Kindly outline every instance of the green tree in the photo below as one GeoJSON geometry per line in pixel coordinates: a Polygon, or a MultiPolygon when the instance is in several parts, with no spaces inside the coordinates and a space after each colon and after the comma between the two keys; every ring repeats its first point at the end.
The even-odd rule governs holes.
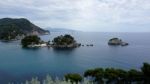
{"type": "Polygon", "coordinates": [[[35,44],[39,44],[41,40],[37,35],[30,35],[32,36],[27,36],[21,40],[21,43],[23,47],[28,47],[28,45],[35,44]]]}
{"type": "Polygon", "coordinates": [[[78,74],[74,73],[76,74],[66,74],[65,77],[66,81],[71,81],[72,83],[76,82],[75,83],[81,82],[83,78],[78,74]]]}
{"type": "Polygon", "coordinates": [[[134,69],[132,69],[128,71],[128,79],[130,82],[139,81],[141,80],[142,76],[142,72],[138,71],[134,69]]]}
{"type": "Polygon", "coordinates": [[[141,69],[144,75],[145,81],[144,80],[145,84],[150,84],[150,64],[146,63],[143,63],[143,65],[141,69]]]}
{"type": "Polygon", "coordinates": [[[71,44],[75,42],[74,38],[70,35],[66,34],[67,35],[62,36],[64,35],[59,36],[54,38],[52,42],[53,42],[54,45],[67,45],[71,44]]]}
{"type": "Polygon", "coordinates": [[[144,75],[144,76],[149,77],[150,77],[150,64],[146,63],[144,63],[142,68],[141,69],[144,75]]]}
{"type": "Polygon", "coordinates": [[[118,75],[117,71],[113,68],[106,68],[105,71],[105,75],[104,75],[106,79],[108,79],[107,83],[109,83],[113,81],[117,81],[118,79],[118,75]]]}
{"type": "Polygon", "coordinates": [[[104,76],[104,70],[101,68],[97,68],[95,69],[91,69],[84,72],[84,77],[91,77],[95,79],[93,80],[101,83],[103,83],[103,80],[102,80],[104,76]]]}

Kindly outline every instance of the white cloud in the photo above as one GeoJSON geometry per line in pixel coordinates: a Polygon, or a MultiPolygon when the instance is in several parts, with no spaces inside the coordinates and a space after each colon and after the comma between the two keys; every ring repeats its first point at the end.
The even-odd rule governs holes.
{"type": "MultiPolygon", "coordinates": [[[[0,1],[0,16],[1,18],[6,17],[24,17],[29,19],[38,25],[42,27],[50,27],[48,26],[55,27],[62,27],[75,29],[89,31],[118,31],[118,28],[114,28],[119,26],[121,28],[120,24],[121,25],[125,26],[126,25],[140,25],[146,24],[146,25],[150,23],[150,0],[41,0],[7,0],[3,1],[0,1]]],[[[137,28],[132,28],[128,31],[134,30],[137,28]]]]}

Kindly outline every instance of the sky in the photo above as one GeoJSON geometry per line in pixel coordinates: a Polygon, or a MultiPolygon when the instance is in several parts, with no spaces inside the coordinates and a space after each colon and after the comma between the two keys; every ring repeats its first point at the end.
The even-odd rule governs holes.
{"type": "Polygon", "coordinates": [[[30,21],[39,26],[42,28],[65,28],[84,31],[90,31],[111,32],[150,32],[150,0],[1,0],[0,3],[0,18],[10,17],[11,18],[26,18],[30,20],[30,21]]]}

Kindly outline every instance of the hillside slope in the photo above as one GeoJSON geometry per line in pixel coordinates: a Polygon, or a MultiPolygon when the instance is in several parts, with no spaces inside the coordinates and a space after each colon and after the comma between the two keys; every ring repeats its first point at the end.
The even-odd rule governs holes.
{"type": "Polygon", "coordinates": [[[43,29],[35,25],[28,20],[24,18],[17,19],[7,18],[3,18],[1,19],[0,20],[0,39],[8,40],[13,39],[17,38],[16,37],[16,36],[29,35],[33,34],[40,35],[49,34],[49,31],[43,29]]]}

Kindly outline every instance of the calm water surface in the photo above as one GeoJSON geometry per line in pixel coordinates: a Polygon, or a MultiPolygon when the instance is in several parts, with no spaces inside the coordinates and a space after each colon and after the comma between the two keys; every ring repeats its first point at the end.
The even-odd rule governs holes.
{"type": "MultiPolygon", "coordinates": [[[[48,73],[49,74],[53,77],[57,76],[62,77],[64,74],[73,72],[74,73],[82,73],[87,69],[99,67],[104,67],[102,68],[111,67],[125,69],[127,70],[132,68],[136,69],[140,69],[140,66],[141,68],[143,62],[147,62],[150,63],[150,33],[88,33],[82,32],[78,33],[73,32],[75,33],[69,33],[74,36],[77,41],[83,44],[94,44],[94,46],[92,47],[82,47],[71,50],[55,50],[51,48],[29,49],[25,49],[21,48],[20,43],[19,41],[6,43],[0,42],[0,84],[7,84],[9,80],[9,82],[18,82],[23,81],[23,83],[26,79],[30,79],[33,77],[38,76],[40,80],[44,78],[48,73]],[[122,39],[130,44],[129,46],[122,47],[120,46],[116,47],[107,45],[108,40],[113,37],[117,37],[122,38],[122,39]]],[[[57,36],[65,33],[51,33],[51,35],[41,36],[44,41],[52,40],[55,36],[57,36]]]]}

